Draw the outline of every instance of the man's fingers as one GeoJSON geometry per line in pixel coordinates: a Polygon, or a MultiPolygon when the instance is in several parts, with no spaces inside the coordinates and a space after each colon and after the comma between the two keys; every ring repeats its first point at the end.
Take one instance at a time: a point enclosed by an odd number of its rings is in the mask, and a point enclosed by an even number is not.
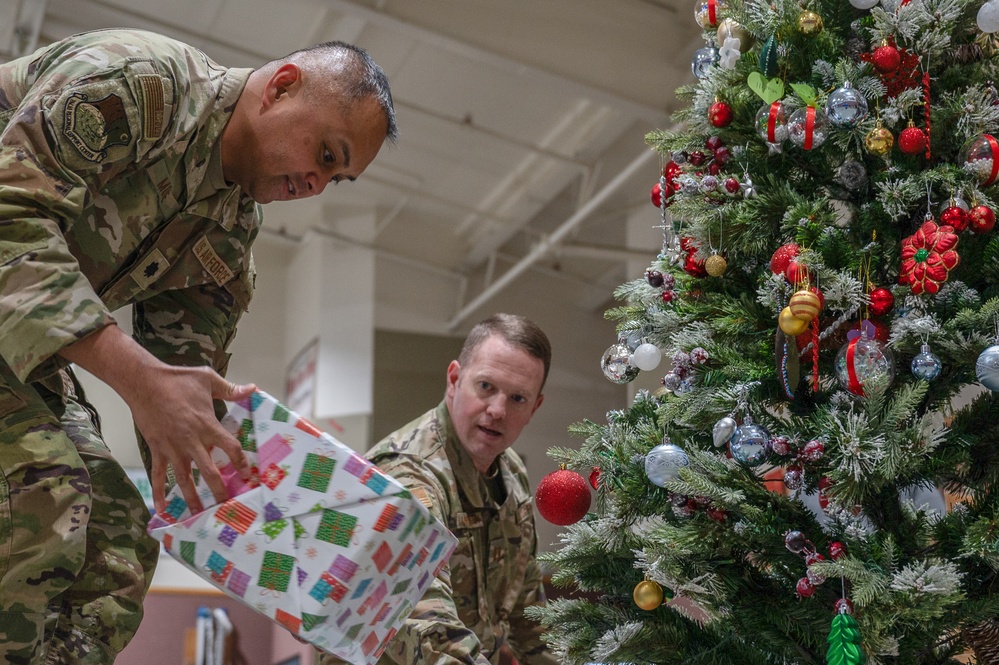
{"type": "Polygon", "coordinates": [[[154,509],[157,513],[161,513],[165,511],[166,464],[162,459],[157,456],[153,456],[151,468],[151,482],[154,505],[154,509]]]}
{"type": "Polygon", "coordinates": [[[176,483],[180,490],[192,514],[198,513],[202,511],[203,507],[195,487],[192,476],[189,461],[183,467],[174,462],[173,465],[176,483]]]}
{"type": "Polygon", "coordinates": [[[223,378],[216,374],[213,379],[212,384],[212,398],[228,401],[237,401],[247,397],[257,390],[255,384],[236,384],[223,378]]]}

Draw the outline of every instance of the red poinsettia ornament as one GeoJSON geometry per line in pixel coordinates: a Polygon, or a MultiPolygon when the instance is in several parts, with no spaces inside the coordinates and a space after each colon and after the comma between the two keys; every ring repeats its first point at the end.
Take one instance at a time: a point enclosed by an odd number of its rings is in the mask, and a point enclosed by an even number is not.
{"type": "Polygon", "coordinates": [[[939,226],[932,220],[927,220],[915,233],[902,241],[900,282],[910,285],[913,293],[918,295],[923,293],[936,294],[947,279],[950,271],[958,265],[960,258],[955,249],[959,239],[952,227],[947,225],[939,226]]]}

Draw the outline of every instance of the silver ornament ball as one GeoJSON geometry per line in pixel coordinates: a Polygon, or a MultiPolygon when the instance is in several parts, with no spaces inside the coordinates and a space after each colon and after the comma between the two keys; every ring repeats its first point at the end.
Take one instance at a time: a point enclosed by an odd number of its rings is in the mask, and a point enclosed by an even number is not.
{"type": "Polygon", "coordinates": [[[725,446],[735,432],[737,425],[735,419],[730,416],[725,416],[717,421],[712,430],[713,440],[714,446],[720,448],[725,446]]]}
{"type": "Polygon", "coordinates": [[[771,450],[770,434],[761,426],[750,423],[737,428],[729,443],[729,450],[735,460],[748,466],[755,467],[765,462],[769,457],[771,450]]]}
{"type": "Polygon", "coordinates": [[[854,127],[868,116],[868,105],[864,96],[847,81],[842,86],[829,94],[825,107],[826,114],[831,123],[838,126],[854,127]]]}
{"type": "Polygon", "coordinates": [[[999,345],[993,345],[984,350],[980,355],[976,363],[976,374],[978,379],[985,387],[994,392],[999,392],[999,345]]]}
{"type": "Polygon", "coordinates": [[[623,343],[617,343],[610,346],[601,356],[600,365],[605,377],[612,382],[620,384],[628,383],[637,377],[640,369],[631,365],[631,353],[627,345],[623,343]]]}
{"type": "Polygon", "coordinates": [[[645,457],[645,471],[650,481],[660,487],[664,487],[668,481],[676,479],[679,475],[680,469],[690,465],[689,458],[683,449],[671,443],[665,442],[653,448],[645,457]]]}

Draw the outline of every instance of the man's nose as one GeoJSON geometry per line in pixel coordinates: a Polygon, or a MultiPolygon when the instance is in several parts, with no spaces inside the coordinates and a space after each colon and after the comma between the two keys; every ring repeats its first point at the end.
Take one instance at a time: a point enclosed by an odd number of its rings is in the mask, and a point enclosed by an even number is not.
{"type": "Polygon", "coordinates": [[[487,412],[493,419],[501,419],[505,414],[506,398],[502,395],[495,395],[488,401],[487,408],[487,412]]]}
{"type": "Polygon", "coordinates": [[[305,181],[307,189],[307,192],[303,192],[303,196],[314,196],[322,193],[329,181],[314,173],[311,173],[306,176],[305,181]]]}

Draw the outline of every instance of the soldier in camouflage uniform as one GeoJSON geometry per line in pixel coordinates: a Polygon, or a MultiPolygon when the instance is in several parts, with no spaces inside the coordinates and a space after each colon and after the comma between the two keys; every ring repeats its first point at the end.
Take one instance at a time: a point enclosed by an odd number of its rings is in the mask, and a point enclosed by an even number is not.
{"type": "MultiPolygon", "coordinates": [[[[458,358],[448,366],[445,399],[440,405],[380,441],[365,456],[403,484],[458,538],[459,544],[447,564],[386,649],[378,664],[455,663],[483,665],[500,663],[501,652],[508,649],[521,665],[552,665],[558,662],[540,639],[542,627],[524,616],[524,607],[546,603],[540,567],[535,557],[537,544],[531,491],[525,465],[511,447],[544,399],[541,392],[550,366],[550,345],[546,336],[535,324],[519,316],[497,314],[473,327],[458,358]]],[[[321,665],[340,663],[334,656],[321,655],[321,665]]]]}
{"type": "Polygon", "coordinates": [[[253,389],[224,381],[228,345],[251,296],[254,279],[250,247],[260,225],[260,203],[319,194],[328,182],[357,178],[396,130],[391,98],[383,72],[358,48],[334,42],[300,51],[255,70],[223,68],[192,47],[146,31],[108,30],[74,36],[0,67],[0,661],[11,663],[111,663],[135,632],[159,548],[144,531],[148,516],[144,503],[102,441],[99,420],[68,365],[75,362],[109,384],[130,406],[151,477],[157,510],[163,507],[168,464],[192,509],[201,508],[192,485],[192,462],[222,501],[225,488],[207,453],[219,445],[245,476],[250,472],[238,444],[218,423],[212,400],[241,398],[253,389]],[[134,304],[133,338],[118,329],[110,311],[134,304]]]}

